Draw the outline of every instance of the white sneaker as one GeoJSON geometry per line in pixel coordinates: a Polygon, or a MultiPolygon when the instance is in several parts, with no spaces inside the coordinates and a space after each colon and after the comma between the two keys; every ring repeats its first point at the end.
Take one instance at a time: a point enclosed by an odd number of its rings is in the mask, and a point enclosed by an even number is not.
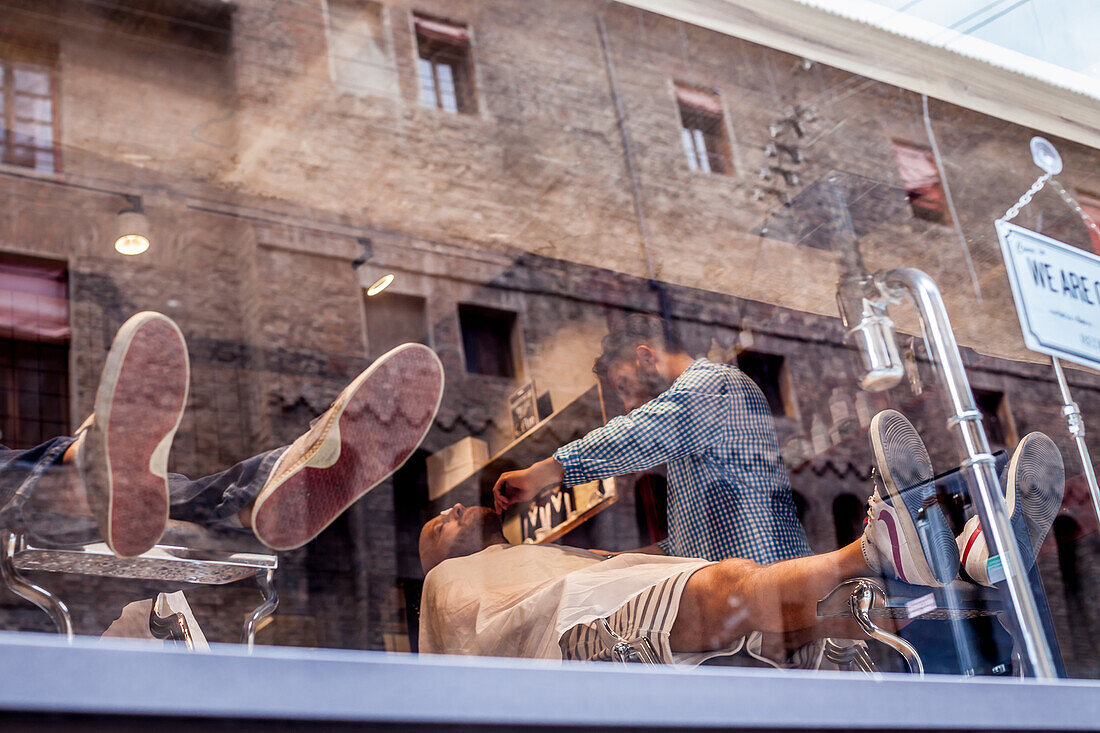
{"type": "MultiPolygon", "coordinates": [[[[1005,503],[1026,570],[1030,569],[1060,507],[1064,496],[1065,478],[1063,459],[1055,443],[1043,433],[1033,432],[1024,437],[1017,447],[1001,481],[1005,491],[1005,503]]],[[[991,587],[988,571],[989,551],[979,518],[976,514],[967,521],[957,541],[966,573],[977,583],[991,587]]]]}
{"type": "Polygon", "coordinates": [[[132,316],[118,329],[104,365],[94,404],[94,419],[90,418],[80,427],[76,460],[90,504],[106,544],[120,557],[138,556],[155,546],[165,528],[169,512],[167,473],[168,454],[185,409],[189,391],[189,359],[185,338],[177,325],[165,315],[147,311],[132,316]]]}
{"type": "Polygon", "coordinates": [[[347,386],[328,409],[279,457],[255,502],[251,519],[252,530],[258,539],[273,550],[292,550],[312,540],[346,509],[403,465],[419,446],[434,421],[442,396],[444,384],[443,366],[431,348],[418,344],[404,344],[381,356],[347,386]]]}
{"type": "Polygon", "coordinates": [[[884,574],[888,573],[906,583],[935,587],[951,584],[958,572],[959,556],[954,536],[936,499],[932,465],[925,446],[911,423],[896,410],[887,410],[877,414],[871,422],[870,437],[877,466],[878,484],[869,502],[868,520],[861,543],[865,559],[871,569],[884,574]]]}

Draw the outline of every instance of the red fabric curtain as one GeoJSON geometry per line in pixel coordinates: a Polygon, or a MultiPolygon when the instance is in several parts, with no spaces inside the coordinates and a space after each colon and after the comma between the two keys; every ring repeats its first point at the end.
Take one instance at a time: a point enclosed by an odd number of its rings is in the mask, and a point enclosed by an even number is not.
{"type": "Polygon", "coordinates": [[[467,27],[421,17],[414,17],[417,32],[432,39],[461,44],[469,44],[470,36],[467,27]]]}
{"type": "Polygon", "coordinates": [[[894,150],[899,169],[902,185],[909,191],[916,191],[938,185],[940,181],[939,172],[932,158],[930,151],[898,143],[894,143],[894,150]]]}
{"type": "Polygon", "coordinates": [[[715,94],[677,84],[675,90],[678,101],[682,104],[709,114],[718,116],[722,116],[722,108],[719,98],[715,94]]]}
{"type": "Polygon", "coordinates": [[[34,262],[12,261],[0,261],[0,338],[59,343],[68,342],[70,335],[67,289],[67,276],[65,267],[34,262]]]}

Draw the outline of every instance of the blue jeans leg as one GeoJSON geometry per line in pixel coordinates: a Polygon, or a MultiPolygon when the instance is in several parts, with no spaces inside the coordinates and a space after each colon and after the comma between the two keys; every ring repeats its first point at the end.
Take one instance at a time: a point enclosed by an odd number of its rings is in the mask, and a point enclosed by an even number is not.
{"type": "Polygon", "coordinates": [[[169,474],[170,517],[176,520],[190,522],[206,526],[240,528],[238,513],[256,499],[275,463],[287,447],[283,447],[248,458],[225,471],[194,480],[178,474],[169,474]]]}
{"type": "Polygon", "coordinates": [[[19,531],[27,527],[23,509],[33,495],[36,485],[42,477],[52,472],[70,470],[61,464],[64,453],[76,439],[71,437],[57,437],[30,449],[16,451],[0,445],[0,528],[19,531]]]}
{"type": "MultiPolygon", "coordinates": [[[[46,507],[33,506],[30,511],[24,511],[39,480],[51,472],[59,471],[76,472],[76,467],[63,465],[61,461],[66,450],[76,439],[71,437],[58,437],[28,450],[12,450],[0,445],[0,528],[27,533],[37,540],[53,544],[79,545],[100,540],[100,534],[93,518],[61,515],[46,507]]],[[[249,458],[224,471],[195,480],[176,474],[168,474],[171,518],[204,526],[241,528],[237,513],[255,500],[278,458],[286,448],[282,447],[249,458]]]]}

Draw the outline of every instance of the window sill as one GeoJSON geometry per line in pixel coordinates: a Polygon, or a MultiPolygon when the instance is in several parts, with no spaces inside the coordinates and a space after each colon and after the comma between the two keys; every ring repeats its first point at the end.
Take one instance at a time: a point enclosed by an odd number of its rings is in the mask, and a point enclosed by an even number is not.
{"type": "Polygon", "coordinates": [[[250,657],[241,646],[215,645],[211,654],[156,650],[140,643],[82,638],[69,645],[53,635],[0,632],[0,663],[9,673],[0,689],[0,708],[9,711],[111,715],[132,714],[202,718],[231,718],[530,725],[663,727],[681,729],[723,727],[809,729],[908,729],[988,730],[992,729],[1065,730],[1093,726],[1100,684],[1089,681],[1024,682],[988,678],[930,677],[921,682],[905,675],[887,675],[878,681],[852,673],[808,673],[710,668],[689,671],[605,665],[558,665],[512,660],[261,647],[250,657]]]}

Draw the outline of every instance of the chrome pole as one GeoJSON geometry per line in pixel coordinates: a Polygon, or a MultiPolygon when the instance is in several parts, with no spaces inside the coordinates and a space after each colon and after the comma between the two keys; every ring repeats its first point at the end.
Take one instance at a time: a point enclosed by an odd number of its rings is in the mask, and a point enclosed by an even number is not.
{"type": "Polygon", "coordinates": [[[1096,474],[1085,439],[1085,425],[1078,405],[1072,398],[1069,388],[1060,360],[1056,357],[1051,358],[1064,403],[1063,412],[1067,419],[1069,432],[1075,439],[1097,518],[1100,523],[1100,487],[1098,487],[1096,474]]]}
{"type": "Polygon", "coordinates": [[[961,441],[966,458],[961,465],[971,472],[976,490],[975,500],[983,530],[999,552],[1017,622],[1017,628],[1034,674],[1037,678],[1053,678],[1057,676],[1052,654],[1011,526],[995,465],[981,421],[981,414],[975,402],[942,297],[937,285],[926,273],[914,268],[899,268],[874,274],[874,281],[884,295],[893,299],[907,293],[917,306],[927,346],[942,384],[949,409],[948,427],[961,441]]]}

